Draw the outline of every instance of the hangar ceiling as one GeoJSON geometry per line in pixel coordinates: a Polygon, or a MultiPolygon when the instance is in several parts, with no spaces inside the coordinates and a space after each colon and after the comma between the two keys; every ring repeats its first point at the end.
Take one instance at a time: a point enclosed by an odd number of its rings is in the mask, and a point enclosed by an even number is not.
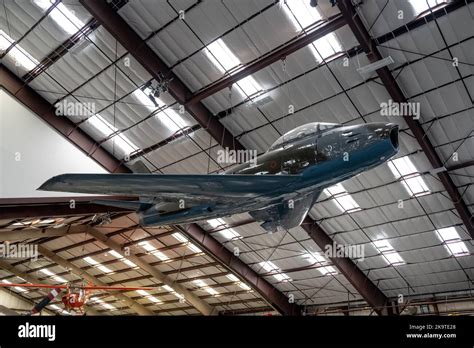
{"type": "MultiPolygon", "coordinates": [[[[60,215],[63,220],[50,222],[96,229],[123,246],[133,246],[133,253],[222,313],[286,312],[277,302],[291,297],[299,310],[331,313],[349,306],[364,313],[392,314],[392,303],[400,294],[414,301],[449,296],[472,296],[473,263],[472,225],[473,125],[473,5],[471,1],[437,2],[431,9],[417,1],[374,1],[374,6],[354,6],[347,0],[335,7],[321,0],[316,13],[306,2],[241,1],[112,1],[107,5],[87,0],[54,2],[35,0],[30,3],[12,2],[1,13],[2,86],[110,172],[129,171],[134,161],[140,159],[155,173],[216,173],[225,169],[217,160],[217,151],[224,147],[256,149],[261,154],[284,132],[305,123],[317,121],[350,124],[379,121],[394,122],[401,126],[400,153],[393,161],[345,182],[322,195],[302,227],[270,235],[245,214],[199,224],[230,256],[237,247],[240,261],[273,289],[270,293],[244,281],[242,274],[232,276],[234,269],[203,244],[176,227],[141,229],[134,215],[115,211],[110,224],[100,225],[91,218],[104,212],[85,206],[83,215],[58,214],[52,204],[47,214],[26,219],[13,202],[3,202],[2,232],[54,228],[43,224],[60,215]],[[365,259],[330,260],[320,256],[327,239],[343,244],[365,246],[365,259]],[[398,99],[420,103],[420,119],[415,123],[409,118],[381,116],[381,103],[398,99]],[[381,56],[394,58],[389,69],[363,77],[356,69],[381,56]],[[53,105],[77,104],[95,109],[74,113],[65,118],[55,117],[53,105]],[[151,85],[169,89],[158,97],[148,98],[151,85]]],[[[161,285],[150,273],[131,266],[86,232],[30,239],[106,284],[161,285]],[[93,258],[97,265],[87,264],[86,257],[93,258]]],[[[152,295],[124,294],[138,305],[157,314],[200,314],[196,308],[165,289],[152,295]]],[[[41,281],[54,282],[54,276],[72,281],[79,279],[56,262],[43,258],[33,262],[10,263],[15,269],[2,267],[2,280],[13,280],[15,272],[32,274],[41,281]],[[37,274],[47,268],[55,275],[37,274]]],[[[138,313],[128,300],[103,295],[93,306],[99,313],[122,314],[138,313]]],[[[21,291],[20,295],[37,301],[44,295],[43,291],[21,291]]],[[[48,210],[41,201],[37,208],[48,210]]]]}

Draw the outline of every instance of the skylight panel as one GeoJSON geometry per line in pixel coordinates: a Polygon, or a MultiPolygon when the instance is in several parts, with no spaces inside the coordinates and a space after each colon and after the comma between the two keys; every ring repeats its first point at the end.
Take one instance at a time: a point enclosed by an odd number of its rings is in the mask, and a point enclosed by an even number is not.
{"type": "Polygon", "coordinates": [[[175,233],[173,233],[172,236],[179,241],[179,242],[184,243],[188,242],[188,239],[181,234],[182,233],[177,232],[175,233]]]}
{"type": "MultiPolygon", "coordinates": [[[[186,127],[186,123],[179,113],[174,110],[170,108],[168,108],[160,112],[155,115],[163,125],[171,131],[175,132],[186,127]]],[[[139,102],[141,104],[148,108],[150,112],[155,110],[166,105],[162,102],[160,98],[154,96],[152,89],[150,87],[146,87],[144,90],[140,89],[134,90],[133,95],[139,102]]]]}
{"type": "Polygon", "coordinates": [[[138,268],[138,266],[131,261],[127,259],[114,250],[112,250],[111,249],[110,254],[118,259],[122,262],[133,268],[138,268]]]}
{"type": "Polygon", "coordinates": [[[180,233],[178,232],[174,233],[171,235],[180,242],[183,243],[189,243],[186,245],[188,249],[195,253],[201,253],[202,251],[202,250],[192,243],[185,237],[180,233]]]}
{"type": "Polygon", "coordinates": [[[151,252],[156,250],[156,248],[150,244],[150,243],[146,241],[143,241],[137,244],[140,246],[148,252],[151,252]]]}
{"type": "Polygon", "coordinates": [[[85,257],[83,260],[93,266],[105,273],[112,273],[113,271],[107,267],[102,265],[97,261],[90,257],[85,257]]]}
{"type": "Polygon", "coordinates": [[[148,252],[156,257],[162,261],[166,261],[169,260],[169,257],[163,253],[164,252],[159,251],[147,241],[143,241],[143,242],[138,243],[138,245],[145,249],[148,252]]]}
{"type": "Polygon", "coordinates": [[[162,288],[167,291],[171,293],[175,296],[179,298],[180,299],[184,299],[184,296],[183,295],[178,293],[171,287],[167,285],[163,285],[162,288]]]}
{"type": "Polygon", "coordinates": [[[249,291],[251,291],[251,288],[246,284],[240,281],[236,276],[232,274],[229,274],[225,276],[231,281],[234,282],[240,287],[244,290],[249,291]]]}
{"type": "Polygon", "coordinates": [[[337,184],[332,186],[324,189],[324,193],[328,196],[333,196],[334,200],[335,198],[336,205],[342,212],[346,212],[350,213],[361,210],[360,206],[358,204],[352,197],[344,188],[340,183],[337,184]]]}
{"type": "Polygon", "coordinates": [[[101,306],[107,309],[112,310],[117,309],[114,306],[105,302],[100,303],[101,306]]]}
{"type": "MultiPolygon", "coordinates": [[[[98,114],[90,117],[86,120],[95,128],[106,138],[119,131],[117,128],[112,125],[101,116],[98,114]]],[[[139,148],[134,144],[126,137],[122,134],[117,134],[111,138],[111,141],[118,147],[126,154],[129,154],[138,150],[139,148]]]]}
{"type": "Polygon", "coordinates": [[[423,178],[418,172],[416,168],[408,156],[404,157],[398,158],[388,162],[388,166],[392,173],[397,179],[402,178],[402,183],[407,192],[412,196],[419,196],[431,193],[423,178]]]}
{"type": "Polygon", "coordinates": [[[232,274],[228,274],[226,277],[231,281],[236,282],[240,280],[236,277],[236,276],[232,274]]]}
{"type": "MultiPolygon", "coordinates": [[[[225,238],[230,240],[231,239],[238,239],[242,238],[242,236],[232,228],[227,228],[217,232],[220,234],[225,238]]],[[[217,218],[218,219],[207,220],[207,221],[212,227],[213,228],[222,227],[226,227],[226,223],[223,219],[217,218]]]]}
{"type": "MultiPolygon", "coordinates": [[[[324,265],[329,264],[327,260],[324,256],[319,253],[314,252],[316,253],[308,253],[302,256],[312,263],[321,263],[319,264],[324,265]]],[[[317,270],[324,275],[331,274],[337,274],[337,270],[332,266],[326,266],[322,267],[318,267],[317,270]]]]}
{"type": "Polygon", "coordinates": [[[378,240],[373,242],[373,244],[375,247],[382,255],[388,264],[394,266],[398,265],[405,264],[405,261],[403,259],[396,251],[389,242],[388,240],[378,240]]]}
{"type": "Polygon", "coordinates": [[[188,243],[188,247],[187,245],[188,249],[189,249],[195,253],[201,253],[202,251],[202,250],[192,243],[190,243],[189,245],[188,243]]]}
{"type": "MultiPolygon", "coordinates": [[[[302,30],[315,23],[323,19],[318,9],[310,6],[308,1],[287,1],[285,5],[282,8],[296,30],[298,31],[302,30]]],[[[342,46],[334,33],[330,33],[316,40],[308,46],[316,59],[320,62],[329,57],[337,53],[342,51],[342,46]]]]}
{"type": "MultiPolygon", "coordinates": [[[[73,12],[68,9],[63,3],[59,3],[50,13],[49,15],[64,31],[70,35],[74,34],[82,28],[86,24],[79,19],[79,18],[75,16],[73,12]]],[[[51,7],[55,0],[34,0],[34,3],[38,5],[42,9],[45,11],[51,7]]]]}
{"type": "MultiPolygon", "coordinates": [[[[224,42],[222,39],[217,39],[205,48],[205,52],[208,58],[216,68],[217,68],[223,73],[227,72],[242,64],[239,60],[224,42]]],[[[247,76],[237,82],[237,90],[244,96],[250,96],[262,90],[262,88],[255,79],[251,76],[247,76]]]]}
{"type": "Polygon", "coordinates": [[[139,88],[132,93],[132,94],[140,103],[141,104],[146,107],[151,111],[156,109],[164,105],[159,98],[155,97],[151,88],[149,87],[148,87],[143,90],[139,88]]]}
{"type": "Polygon", "coordinates": [[[414,11],[416,16],[423,12],[427,11],[431,7],[435,7],[436,5],[446,3],[446,0],[409,0],[409,2],[412,7],[414,11]]]}
{"type": "Polygon", "coordinates": [[[179,114],[179,113],[174,110],[170,108],[167,109],[162,111],[158,113],[156,116],[170,131],[175,132],[186,127],[186,124],[182,117],[179,114]]]}
{"type": "Polygon", "coordinates": [[[292,23],[294,27],[299,29],[300,27],[305,28],[322,19],[318,9],[310,6],[309,1],[287,1],[283,8],[288,17],[292,23]]]}
{"type": "Polygon", "coordinates": [[[274,264],[273,262],[269,261],[264,261],[259,263],[260,266],[266,270],[264,271],[271,272],[279,272],[275,274],[272,276],[278,280],[278,281],[282,282],[287,281],[291,281],[292,279],[286,274],[281,272],[281,269],[274,264]]]}
{"type": "Polygon", "coordinates": [[[438,237],[443,243],[445,247],[449,254],[456,257],[461,256],[470,255],[469,251],[466,245],[462,240],[455,227],[449,227],[436,230],[436,233],[438,237]]]}
{"type": "Polygon", "coordinates": [[[162,301],[148,293],[147,291],[143,290],[137,290],[136,292],[141,295],[143,296],[152,302],[157,303],[162,303],[162,301]]]}
{"type": "Polygon", "coordinates": [[[438,229],[437,231],[441,240],[445,242],[451,241],[454,240],[459,240],[461,239],[458,233],[454,227],[448,227],[446,228],[438,229]]]}
{"type": "MultiPolygon", "coordinates": [[[[19,292],[27,292],[27,289],[20,287],[12,287],[19,292]]],[[[11,282],[5,279],[3,279],[2,282],[8,284],[12,284],[11,282]]]]}
{"type": "Polygon", "coordinates": [[[218,295],[219,293],[214,289],[210,287],[202,280],[198,279],[199,280],[193,280],[193,283],[207,292],[212,295],[218,295]]]}
{"type": "Polygon", "coordinates": [[[222,39],[218,39],[208,45],[205,51],[207,56],[216,67],[221,67],[220,70],[224,72],[230,70],[234,68],[240,64],[239,60],[227,46],[222,39]]]}
{"type": "Polygon", "coordinates": [[[56,275],[56,274],[51,271],[47,269],[40,269],[39,271],[48,276],[48,277],[52,277],[55,280],[61,283],[67,283],[67,280],[61,277],[56,275]]]}
{"type": "MultiPolygon", "coordinates": [[[[40,63],[20,46],[17,44],[8,52],[8,56],[9,56],[14,60],[15,64],[21,65],[23,67],[28,71],[33,69],[40,63]]],[[[7,50],[15,41],[8,35],[2,30],[0,30],[0,50],[3,51],[7,50]]]]}

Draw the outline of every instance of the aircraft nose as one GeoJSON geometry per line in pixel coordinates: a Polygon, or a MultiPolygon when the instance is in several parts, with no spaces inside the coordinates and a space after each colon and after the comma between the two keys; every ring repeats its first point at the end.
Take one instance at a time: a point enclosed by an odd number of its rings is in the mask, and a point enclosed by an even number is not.
{"type": "Polygon", "coordinates": [[[392,145],[395,149],[398,149],[399,145],[398,134],[399,130],[399,126],[397,124],[391,123],[372,123],[367,125],[370,131],[373,131],[378,138],[385,139],[389,138],[392,145]]]}

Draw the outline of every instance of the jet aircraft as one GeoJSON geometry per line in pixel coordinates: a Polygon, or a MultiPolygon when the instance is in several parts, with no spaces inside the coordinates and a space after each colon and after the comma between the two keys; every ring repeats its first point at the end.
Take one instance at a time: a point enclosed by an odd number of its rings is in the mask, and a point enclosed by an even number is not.
{"type": "Polygon", "coordinates": [[[380,165],[399,152],[398,125],[390,123],[370,123],[354,125],[315,122],[300,126],[288,132],[275,141],[267,151],[252,161],[238,165],[220,174],[160,174],[142,173],[120,174],[64,174],[50,178],[38,190],[96,194],[138,196],[138,201],[97,200],[93,203],[136,210],[143,226],[182,224],[217,218],[247,212],[256,220],[262,222],[261,226],[270,233],[282,228],[287,229],[299,226],[324,189],[380,165]]]}

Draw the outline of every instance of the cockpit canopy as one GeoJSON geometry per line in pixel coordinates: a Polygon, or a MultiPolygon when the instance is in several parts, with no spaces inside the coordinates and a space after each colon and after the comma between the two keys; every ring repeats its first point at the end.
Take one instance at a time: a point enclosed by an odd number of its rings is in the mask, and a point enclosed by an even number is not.
{"type": "Polygon", "coordinates": [[[284,146],[284,145],[306,137],[309,135],[315,135],[326,131],[335,128],[340,127],[343,125],[335,123],[313,122],[298,127],[286,133],[276,140],[269,149],[268,151],[284,146]]]}

